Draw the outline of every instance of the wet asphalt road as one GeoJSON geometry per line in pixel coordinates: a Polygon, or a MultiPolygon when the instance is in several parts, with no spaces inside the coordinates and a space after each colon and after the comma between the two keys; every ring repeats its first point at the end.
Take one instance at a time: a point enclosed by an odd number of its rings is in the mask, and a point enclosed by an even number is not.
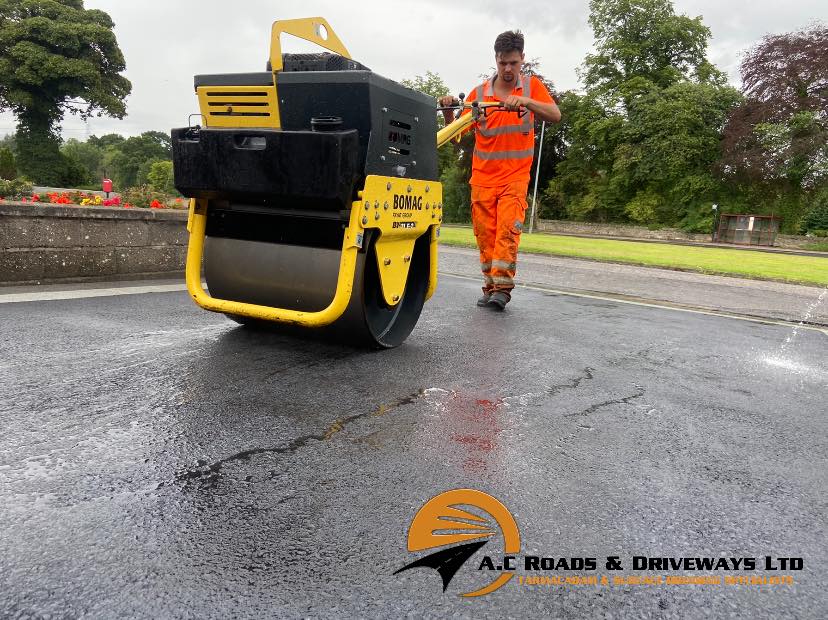
{"type": "Polygon", "coordinates": [[[3,430],[0,440],[0,617],[629,617],[823,617],[828,604],[825,572],[827,335],[816,331],[522,289],[504,314],[476,308],[477,282],[446,275],[405,346],[378,354],[242,328],[220,316],[200,311],[180,292],[0,305],[3,332],[0,383],[3,430]],[[486,491],[504,502],[521,528],[522,554],[598,558],[600,578],[605,556],[788,556],[805,558],[792,586],[521,586],[516,579],[489,596],[465,600],[457,595],[485,584],[476,555],[442,593],[439,574],[426,568],[391,574],[417,557],[406,551],[406,529],[419,506],[438,493],[461,486],[486,491]]]}

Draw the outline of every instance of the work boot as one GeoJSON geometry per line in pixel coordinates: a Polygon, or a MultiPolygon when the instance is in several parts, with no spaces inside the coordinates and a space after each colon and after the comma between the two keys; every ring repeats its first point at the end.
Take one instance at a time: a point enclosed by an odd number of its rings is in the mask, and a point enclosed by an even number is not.
{"type": "Polygon", "coordinates": [[[506,305],[510,301],[510,297],[507,293],[500,291],[496,291],[489,296],[488,306],[494,309],[500,310],[504,310],[506,305]]]}
{"type": "Polygon", "coordinates": [[[484,293],[477,301],[477,306],[479,307],[483,307],[487,305],[489,303],[491,295],[490,293],[484,293]]]}

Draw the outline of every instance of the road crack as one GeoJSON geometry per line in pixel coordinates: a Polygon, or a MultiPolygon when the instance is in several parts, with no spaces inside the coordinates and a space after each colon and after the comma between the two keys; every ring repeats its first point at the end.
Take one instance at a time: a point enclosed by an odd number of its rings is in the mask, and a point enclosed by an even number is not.
{"type": "Polygon", "coordinates": [[[594,404],[582,411],[565,415],[564,417],[574,417],[579,416],[584,417],[604,407],[616,404],[628,404],[633,401],[644,396],[646,392],[642,387],[636,386],[638,391],[634,394],[618,399],[614,399],[594,404]]]}
{"type": "Polygon", "coordinates": [[[551,386],[547,388],[546,393],[550,396],[555,396],[563,390],[566,389],[577,389],[583,381],[595,379],[593,374],[594,369],[586,366],[582,371],[584,374],[573,379],[568,383],[551,386]]]}
{"type": "Polygon", "coordinates": [[[329,440],[354,422],[367,417],[383,416],[396,409],[415,402],[425,394],[425,390],[421,389],[416,392],[399,398],[389,403],[382,404],[368,412],[364,412],[338,419],[328,426],[323,433],[305,435],[297,438],[285,446],[254,448],[242,451],[211,463],[204,461],[198,461],[196,468],[180,472],[174,478],[179,482],[188,482],[192,480],[215,480],[222,475],[221,471],[225,465],[240,461],[249,461],[254,457],[264,454],[283,454],[294,453],[307,445],[312,441],[324,442],[329,440]]]}

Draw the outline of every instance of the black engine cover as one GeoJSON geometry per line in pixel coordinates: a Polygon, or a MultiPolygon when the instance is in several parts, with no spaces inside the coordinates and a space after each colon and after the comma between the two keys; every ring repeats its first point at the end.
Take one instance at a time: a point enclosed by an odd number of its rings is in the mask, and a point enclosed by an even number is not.
{"type": "Polygon", "coordinates": [[[172,130],[174,177],[176,189],[187,197],[263,202],[295,209],[338,211],[349,209],[355,185],[362,177],[359,155],[359,136],[356,130],[320,132],[310,131],[290,131],[270,129],[179,128],[172,130]]]}

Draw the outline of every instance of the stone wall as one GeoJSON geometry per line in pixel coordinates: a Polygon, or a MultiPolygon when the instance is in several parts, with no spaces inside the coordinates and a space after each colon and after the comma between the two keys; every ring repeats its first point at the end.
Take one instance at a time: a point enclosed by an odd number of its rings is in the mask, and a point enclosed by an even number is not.
{"type": "MultiPolygon", "coordinates": [[[[687,233],[679,229],[665,228],[657,230],[650,230],[646,227],[624,224],[608,224],[552,220],[540,220],[537,229],[544,232],[578,235],[586,235],[604,237],[616,237],[651,240],[682,241],[711,243],[711,234],[695,234],[687,233]]],[[[802,249],[808,244],[820,240],[802,236],[778,235],[775,242],[774,247],[789,249],[802,249]]]]}
{"type": "Polygon", "coordinates": [[[175,276],[183,274],[187,240],[187,211],[34,205],[25,203],[5,202],[0,205],[0,284],[44,283],[62,281],[137,279],[146,277],[175,276]]]}
{"type": "MultiPolygon", "coordinates": [[[[186,211],[34,205],[27,203],[3,202],[0,206],[0,285],[92,280],[118,280],[183,275],[187,244],[186,211]]],[[[690,234],[674,229],[649,230],[645,227],[617,224],[603,224],[549,220],[540,220],[538,227],[541,231],[577,235],[700,242],[710,242],[709,234],[690,234]]],[[[810,238],[779,235],[775,247],[798,249],[816,240],[810,238]]]]}

